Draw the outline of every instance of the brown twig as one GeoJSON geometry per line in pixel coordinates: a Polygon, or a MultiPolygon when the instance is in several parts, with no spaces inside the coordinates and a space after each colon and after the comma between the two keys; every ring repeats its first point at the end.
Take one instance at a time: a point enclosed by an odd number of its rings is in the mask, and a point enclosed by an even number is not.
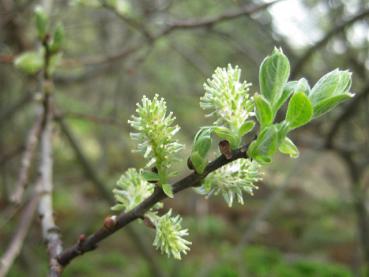
{"type": "MultiPolygon", "coordinates": [[[[77,257],[85,253],[96,249],[98,243],[135,220],[143,217],[145,213],[153,206],[160,201],[168,197],[166,195],[158,186],[151,196],[145,200],[135,208],[127,212],[123,212],[116,218],[115,223],[112,227],[108,228],[103,227],[95,232],[95,233],[86,238],[84,242],[80,244],[76,244],[69,248],[59,255],[57,259],[61,266],[65,266],[77,257]]],[[[230,162],[240,158],[246,158],[247,156],[246,151],[248,146],[246,145],[234,151],[231,159],[227,159],[222,155],[210,163],[207,166],[203,174],[200,175],[194,172],[173,184],[173,192],[176,193],[191,187],[198,186],[203,178],[204,178],[210,173],[230,162]]]]}

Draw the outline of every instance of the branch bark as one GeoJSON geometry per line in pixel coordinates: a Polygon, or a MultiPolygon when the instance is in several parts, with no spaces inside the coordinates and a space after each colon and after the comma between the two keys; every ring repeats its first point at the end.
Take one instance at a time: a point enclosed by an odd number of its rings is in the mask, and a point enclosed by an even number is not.
{"type": "Polygon", "coordinates": [[[52,196],[53,189],[52,172],[53,161],[52,156],[52,118],[51,99],[50,95],[46,92],[44,102],[44,112],[45,120],[41,135],[40,168],[39,166],[40,176],[40,182],[41,198],[38,207],[38,211],[41,221],[42,235],[47,247],[49,259],[49,277],[55,277],[60,276],[62,269],[56,259],[56,258],[62,251],[62,243],[60,238],[59,229],[56,225],[53,217],[52,196]]]}
{"type": "Polygon", "coordinates": [[[363,19],[368,16],[369,16],[369,9],[365,9],[356,15],[338,25],[333,28],[328,32],[324,36],[308,49],[305,52],[302,56],[296,63],[293,68],[291,72],[291,79],[294,79],[301,71],[306,63],[317,50],[318,50],[331,40],[333,37],[342,32],[348,27],[352,25],[356,22],[363,19]]]}
{"type": "MultiPolygon", "coordinates": [[[[114,221],[114,225],[108,228],[104,226],[88,237],[84,240],[79,242],[67,249],[57,257],[58,262],[64,267],[77,257],[85,253],[93,250],[97,248],[98,243],[129,224],[130,223],[138,219],[143,217],[146,212],[157,203],[167,197],[161,188],[157,187],[154,191],[153,194],[136,207],[130,211],[121,213],[114,221]]],[[[200,185],[201,180],[207,176],[210,173],[234,160],[247,157],[246,151],[248,146],[246,145],[232,152],[232,158],[228,159],[222,155],[210,163],[207,166],[203,174],[200,175],[194,172],[185,177],[173,184],[173,193],[177,193],[188,188],[200,185]]]]}

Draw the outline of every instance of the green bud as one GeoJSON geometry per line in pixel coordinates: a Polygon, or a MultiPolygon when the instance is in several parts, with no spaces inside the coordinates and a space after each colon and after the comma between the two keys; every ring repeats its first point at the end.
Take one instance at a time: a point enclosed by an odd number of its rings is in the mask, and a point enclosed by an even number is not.
{"type": "Polygon", "coordinates": [[[288,122],[291,129],[295,129],[296,128],[304,125],[309,122],[312,118],[313,114],[313,108],[311,103],[309,99],[304,92],[298,92],[294,94],[290,100],[287,111],[286,117],[286,121],[288,122]]]}
{"type": "Polygon", "coordinates": [[[272,124],[274,117],[272,109],[270,103],[262,96],[258,94],[257,93],[254,97],[256,116],[260,124],[261,128],[261,129],[272,124]]]}
{"type": "Polygon", "coordinates": [[[34,74],[41,70],[42,69],[44,64],[44,60],[41,52],[29,51],[31,52],[26,52],[17,57],[14,62],[15,67],[25,73],[30,74],[34,74]]]}
{"type": "Polygon", "coordinates": [[[279,147],[279,150],[281,153],[289,155],[292,158],[298,158],[299,156],[299,151],[295,144],[287,137],[285,137],[279,147]]]}
{"type": "Polygon", "coordinates": [[[244,136],[248,133],[254,128],[255,124],[255,122],[251,120],[247,120],[249,121],[245,121],[241,126],[239,130],[239,137],[243,137],[244,136]]]}
{"type": "Polygon", "coordinates": [[[59,51],[62,46],[64,39],[64,28],[62,24],[60,22],[56,27],[54,32],[50,46],[50,51],[53,53],[55,53],[59,51]]]}
{"type": "Polygon", "coordinates": [[[212,128],[210,127],[204,127],[199,130],[194,139],[192,150],[191,154],[190,159],[194,168],[197,173],[202,174],[208,162],[206,158],[211,146],[212,141],[211,136],[212,128]]]}
{"type": "Polygon", "coordinates": [[[47,33],[48,25],[48,17],[45,11],[42,6],[37,6],[34,11],[35,17],[35,22],[39,38],[42,40],[44,39],[47,33]]]}

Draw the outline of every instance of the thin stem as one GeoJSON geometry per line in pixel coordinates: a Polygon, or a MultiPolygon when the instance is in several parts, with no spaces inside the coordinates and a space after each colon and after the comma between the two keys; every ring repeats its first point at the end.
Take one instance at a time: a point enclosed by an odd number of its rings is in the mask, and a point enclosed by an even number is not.
{"type": "Polygon", "coordinates": [[[37,193],[29,202],[24,209],[20,219],[19,224],[9,245],[3,256],[1,257],[0,264],[0,277],[4,277],[7,273],[22,249],[23,244],[29,229],[31,225],[34,214],[36,210],[39,199],[39,195],[37,193]]]}

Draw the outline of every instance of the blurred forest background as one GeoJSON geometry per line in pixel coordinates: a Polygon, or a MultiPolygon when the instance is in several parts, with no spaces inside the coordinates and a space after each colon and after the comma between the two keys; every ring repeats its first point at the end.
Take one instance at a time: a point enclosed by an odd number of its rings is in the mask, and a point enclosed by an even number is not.
{"type": "MultiPolygon", "coordinates": [[[[23,201],[15,210],[8,199],[15,189],[30,130],[35,121],[39,84],[36,77],[28,77],[15,69],[12,62],[15,56],[38,45],[32,16],[35,5],[47,2],[50,6],[52,23],[64,22],[66,36],[62,63],[54,74],[56,114],[53,133],[54,169],[54,214],[65,246],[75,243],[81,233],[89,234],[101,226],[103,219],[111,213],[112,189],[120,175],[128,168],[143,165],[141,157],[131,151],[133,144],[129,137],[128,119],[143,94],[152,97],[156,92],[166,98],[170,110],[174,112],[181,127],[180,138],[187,146],[182,158],[188,157],[193,137],[200,126],[210,123],[199,106],[199,98],[204,94],[202,85],[217,66],[238,65],[242,68],[242,78],[253,83],[252,92],[258,91],[258,68],[263,59],[275,46],[282,47],[292,66],[291,79],[306,77],[312,85],[324,74],[338,67],[353,72],[353,91],[357,96],[323,118],[294,133],[294,139],[300,148],[300,159],[294,160],[277,155],[273,164],[264,168],[265,176],[254,196],[247,196],[245,205],[229,208],[220,196],[206,200],[189,189],[172,200],[166,200],[165,205],[184,217],[183,226],[190,229],[191,251],[181,262],[163,256],[152,247],[154,232],[137,221],[100,244],[99,249],[76,259],[65,269],[64,276],[369,276],[363,272],[369,265],[369,170],[369,77],[369,2],[365,0],[285,0],[269,5],[257,0],[117,0],[115,8],[110,5],[113,1],[84,0],[61,1],[0,0],[0,255],[4,254],[26,208],[31,190],[27,188],[23,201]]],[[[18,257],[11,268],[8,276],[46,276],[48,260],[39,225],[39,219],[35,216],[18,257]]],[[[31,184],[37,178],[37,167],[32,166],[27,184],[31,184]]],[[[183,163],[180,168],[183,176],[189,172],[183,163]]]]}

